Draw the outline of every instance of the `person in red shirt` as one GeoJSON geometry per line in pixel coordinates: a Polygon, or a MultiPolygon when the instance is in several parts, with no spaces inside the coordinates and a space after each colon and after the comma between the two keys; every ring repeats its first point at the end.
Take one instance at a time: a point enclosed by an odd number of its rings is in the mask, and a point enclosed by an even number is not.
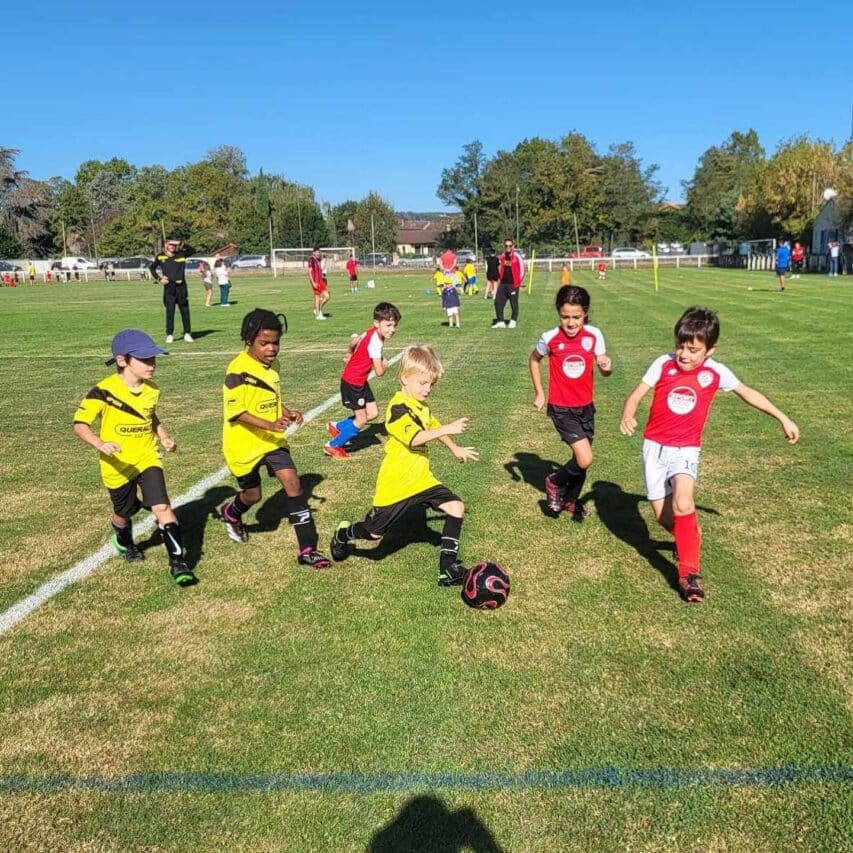
{"type": "Polygon", "coordinates": [[[535,394],[533,405],[539,412],[546,406],[542,383],[540,361],[548,357],[549,379],[547,412],[562,440],[569,444],[573,455],[563,467],[544,478],[548,509],[555,513],[567,510],[575,521],[583,521],[583,507],[579,501],[580,493],[593,458],[591,446],[594,435],[594,371],[596,367],[604,377],[612,373],[612,362],[607,353],[603,335],[598,328],[586,325],[591,301],[588,291],[582,287],[564,284],[557,292],[555,303],[559,319],[557,327],[543,333],[530,357],[529,366],[535,394]]]}
{"type": "Polygon", "coordinates": [[[323,312],[323,308],[330,299],[326,274],[323,263],[320,247],[314,247],[308,261],[308,279],[311,286],[314,299],[314,315],[317,320],[325,320],[326,316],[323,312]]]}
{"type": "Polygon", "coordinates": [[[382,302],[374,308],[372,327],[361,335],[354,335],[349,348],[349,355],[342,373],[340,385],[342,405],[352,411],[353,415],[337,422],[329,421],[326,426],[332,439],[323,447],[324,453],[334,458],[347,458],[349,454],[344,448],[364,427],[367,423],[378,416],[378,407],[368,381],[371,370],[380,378],[385,372],[389,364],[383,356],[383,344],[394,335],[401,318],[399,310],[392,303],[382,302]]]}
{"type": "Polygon", "coordinates": [[[636,412],[640,401],[650,390],[654,390],[649,417],[644,433],[643,455],[647,492],[656,520],[674,536],[678,563],[679,586],[684,599],[690,603],[705,600],[699,573],[701,538],[694,499],[695,483],[697,479],[702,435],[714,396],[718,390],[733,392],[748,404],[778,420],[789,443],[797,443],[800,434],[797,425],[760,393],[740,382],[730,370],[710,357],[716,349],[720,328],[717,313],[707,308],[693,307],[686,310],[676,324],[674,352],[662,355],[653,362],[640,382],[627,398],[622,411],[620,430],[626,436],[632,436],[637,428],[636,412]]]}
{"type": "Polygon", "coordinates": [[[600,261],[597,266],[598,272],[598,280],[602,281],[606,279],[606,275],[607,265],[604,261],[600,261]]]}
{"type": "Polygon", "coordinates": [[[353,252],[346,263],[346,269],[349,277],[350,285],[350,293],[354,294],[358,292],[358,282],[357,265],[358,263],[353,252]]]}
{"type": "Polygon", "coordinates": [[[800,243],[796,242],[791,251],[792,273],[792,279],[799,279],[803,268],[804,260],[804,249],[800,243]]]}
{"type": "Polygon", "coordinates": [[[510,328],[516,328],[519,311],[519,293],[525,274],[525,266],[524,261],[520,254],[515,250],[513,241],[507,237],[504,247],[505,251],[501,254],[498,271],[499,277],[498,289],[495,294],[495,302],[496,320],[492,327],[497,329],[510,328]],[[504,311],[508,300],[511,307],[511,318],[508,324],[504,319],[504,311]]]}

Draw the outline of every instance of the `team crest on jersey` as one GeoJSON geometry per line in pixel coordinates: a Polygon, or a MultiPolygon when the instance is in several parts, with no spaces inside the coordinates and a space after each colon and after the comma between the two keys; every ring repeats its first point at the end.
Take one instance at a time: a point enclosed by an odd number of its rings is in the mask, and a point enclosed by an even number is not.
{"type": "Polygon", "coordinates": [[[697,379],[698,383],[703,389],[708,387],[712,384],[713,380],[713,373],[708,370],[702,370],[697,374],[697,379]]]}
{"type": "Polygon", "coordinates": [[[584,350],[589,351],[592,349],[593,344],[593,340],[588,337],[584,337],[581,341],[581,345],[584,350]]]}
{"type": "Polygon", "coordinates": [[[667,397],[667,403],[668,407],[674,414],[681,415],[689,414],[695,407],[697,402],[697,395],[694,389],[684,386],[680,386],[671,390],[667,397]]]}
{"type": "Polygon", "coordinates": [[[557,347],[558,351],[560,351],[564,350],[565,346],[565,344],[561,342],[562,343],[559,343],[557,347]]]}
{"type": "Polygon", "coordinates": [[[667,375],[669,376],[673,376],[677,374],[677,369],[673,368],[672,368],[667,371],[667,375]]]}
{"type": "Polygon", "coordinates": [[[562,361],[562,369],[564,374],[571,379],[576,379],[582,376],[584,372],[586,364],[584,359],[578,355],[569,355],[562,361]]]}

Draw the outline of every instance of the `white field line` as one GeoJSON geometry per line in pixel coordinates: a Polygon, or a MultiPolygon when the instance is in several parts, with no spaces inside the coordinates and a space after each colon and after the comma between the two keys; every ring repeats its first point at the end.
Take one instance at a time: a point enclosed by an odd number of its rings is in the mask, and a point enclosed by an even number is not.
{"type": "MultiPolygon", "coordinates": [[[[8,632],[41,606],[63,590],[93,574],[101,565],[116,554],[112,544],[108,542],[97,551],[84,558],[70,568],[44,583],[33,593],[16,603],[0,614],[0,635],[8,632]]],[[[177,507],[202,497],[206,491],[225,479],[230,474],[224,465],[222,468],[205,477],[172,502],[173,507],[177,507]]],[[[303,415],[303,426],[310,423],[322,414],[340,399],[340,394],[335,394],[303,415]]],[[[133,528],[136,533],[146,535],[152,531],[155,525],[155,518],[151,514],[133,528]]],[[[389,367],[402,357],[402,351],[389,360],[389,367]]],[[[286,435],[291,436],[300,426],[292,425],[286,431],[286,435]]]]}

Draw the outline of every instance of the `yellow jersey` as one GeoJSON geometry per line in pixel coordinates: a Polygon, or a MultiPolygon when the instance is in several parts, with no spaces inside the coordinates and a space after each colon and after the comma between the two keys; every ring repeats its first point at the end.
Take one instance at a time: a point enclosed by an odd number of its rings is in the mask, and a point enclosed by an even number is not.
{"type": "Polygon", "coordinates": [[[433,281],[436,287],[440,288],[443,285],[445,277],[443,272],[441,270],[437,270],[433,275],[433,281]]]}
{"type": "Polygon", "coordinates": [[[223,425],[222,442],[225,461],[232,474],[239,477],[251,472],[265,455],[280,448],[289,449],[289,444],[284,433],[241,423],[234,419],[244,412],[269,421],[276,421],[282,415],[282,404],[278,359],[268,368],[245,350],[232,360],[228,366],[223,387],[223,425]]]}
{"type": "Polygon", "coordinates": [[[381,507],[399,502],[440,484],[431,472],[429,466],[428,444],[411,447],[411,441],[421,431],[439,428],[442,424],[430,414],[430,408],[399,390],[390,400],[386,409],[385,424],[388,436],[385,446],[385,455],[378,474],[373,505],[381,507]]]}
{"type": "Polygon", "coordinates": [[[146,469],[152,467],[162,467],[162,460],[153,429],[153,420],[160,394],[158,387],[150,382],[145,382],[137,389],[130,389],[117,374],[113,374],[97,384],[80,403],[74,415],[74,422],[91,426],[100,417],[99,436],[103,442],[115,442],[122,449],[110,456],[100,454],[100,472],[103,483],[109,489],[120,488],[136,478],[146,469]]]}
{"type": "Polygon", "coordinates": [[[470,279],[476,277],[476,269],[473,263],[468,263],[464,264],[463,271],[464,275],[466,279],[470,279]]]}

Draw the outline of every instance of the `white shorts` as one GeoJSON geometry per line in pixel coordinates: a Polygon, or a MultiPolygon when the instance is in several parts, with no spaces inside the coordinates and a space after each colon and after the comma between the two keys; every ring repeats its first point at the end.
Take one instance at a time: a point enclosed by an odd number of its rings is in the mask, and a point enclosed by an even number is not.
{"type": "Polygon", "coordinates": [[[672,447],[663,445],[645,438],[643,446],[643,459],[647,496],[650,501],[661,500],[672,494],[672,479],[675,475],[684,474],[691,477],[694,481],[698,479],[700,447],[672,447]]]}
{"type": "Polygon", "coordinates": [[[450,307],[446,309],[447,316],[450,317],[458,315],[460,310],[459,307],[450,307]]]}

